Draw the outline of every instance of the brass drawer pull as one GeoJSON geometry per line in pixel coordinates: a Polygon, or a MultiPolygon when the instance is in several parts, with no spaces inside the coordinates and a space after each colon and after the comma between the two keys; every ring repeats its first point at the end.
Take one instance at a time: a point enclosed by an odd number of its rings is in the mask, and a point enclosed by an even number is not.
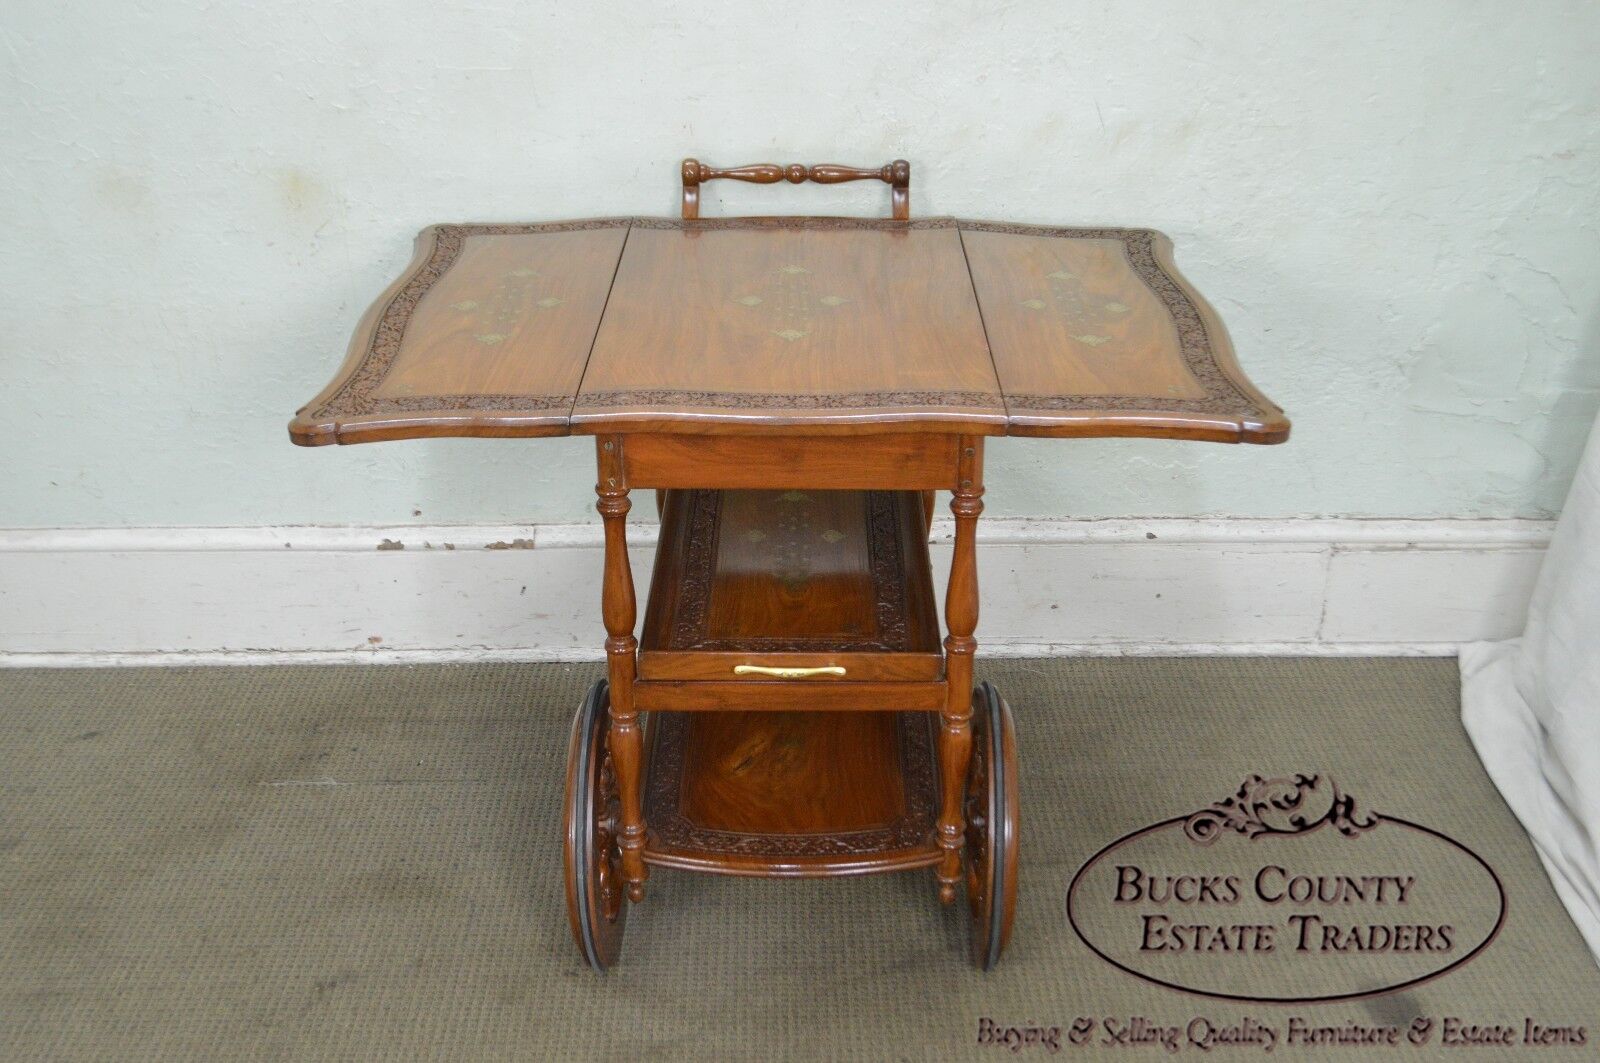
{"type": "Polygon", "coordinates": [[[734,666],[733,671],[734,675],[761,675],[785,679],[796,679],[822,675],[845,676],[846,667],[836,665],[813,667],[772,667],[746,664],[734,666]]]}

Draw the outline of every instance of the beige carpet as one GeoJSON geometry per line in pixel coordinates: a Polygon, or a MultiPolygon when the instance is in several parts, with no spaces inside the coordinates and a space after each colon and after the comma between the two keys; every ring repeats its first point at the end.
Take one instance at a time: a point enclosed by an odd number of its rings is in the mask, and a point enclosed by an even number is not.
{"type": "MultiPolygon", "coordinates": [[[[999,661],[981,666],[1014,705],[1021,747],[1024,871],[1015,938],[999,969],[983,976],[965,963],[964,920],[936,905],[925,873],[828,882],[765,882],[656,871],[646,905],[632,912],[621,965],[606,978],[583,969],[568,936],[560,877],[560,797],[568,721],[596,667],[543,665],[0,672],[0,1057],[7,1060],[454,1059],[1012,1058],[1008,1051],[975,1045],[978,1018],[1065,1025],[1079,1015],[1284,1022],[1294,1012],[1324,1024],[1454,1015],[1478,1022],[1587,1024],[1589,1048],[1529,1052],[1536,1059],[1594,1058],[1600,978],[1513,819],[1478,765],[1459,723],[1453,660],[1154,660],[999,661]],[[1373,807],[1397,810],[1466,839],[1505,879],[1510,909],[1505,931],[1476,961],[1429,984],[1359,1002],[1298,1007],[1228,1004],[1153,987],[1108,966],[1077,941],[1065,918],[1064,891],[1076,867],[1115,836],[1218,799],[1249,772],[1331,771],[1373,807]]],[[[1391,1049],[1390,1058],[1507,1059],[1493,1050],[1445,1050],[1391,1049]]],[[[1069,1058],[1161,1058],[1161,1049],[1063,1048],[1069,1058]]],[[[1371,1050],[1284,1051],[1271,1058],[1371,1059],[1371,1050]]],[[[1234,1048],[1204,1058],[1239,1059],[1253,1052],[1234,1048]]]]}

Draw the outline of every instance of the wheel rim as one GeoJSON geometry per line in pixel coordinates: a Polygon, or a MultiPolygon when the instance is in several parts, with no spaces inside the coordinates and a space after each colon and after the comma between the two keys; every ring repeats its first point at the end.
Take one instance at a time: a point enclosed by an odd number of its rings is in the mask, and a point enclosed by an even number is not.
{"type": "Polygon", "coordinates": [[[972,961],[983,970],[993,969],[1008,939],[1016,889],[1016,789],[1013,739],[1007,706],[991,684],[984,682],[975,693],[973,746],[967,786],[967,885],[971,919],[972,961]]]}
{"type": "Polygon", "coordinates": [[[570,923],[576,943],[590,966],[603,973],[617,959],[626,917],[616,833],[619,805],[614,775],[605,742],[608,717],[608,687],[602,679],[591,688],[575,719],[569,754],[567,829],[565,856],[570,923]]]}

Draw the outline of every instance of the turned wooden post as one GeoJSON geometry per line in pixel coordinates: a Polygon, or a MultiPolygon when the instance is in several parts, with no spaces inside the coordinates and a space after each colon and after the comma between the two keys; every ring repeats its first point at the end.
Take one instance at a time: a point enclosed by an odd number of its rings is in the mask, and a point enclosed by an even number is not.
{"type": "Polygon", "coordinates": [[[628,896],[634,902],[642,902],[648,873],[643,858],[645,827],[641,801],[642,737],[634,704],[634,687],[637,643],[633,633],[636,617],[636,596],[626,544],[625,518],[631,507],[623,457],[623,436],[610,436],[597,439],[599,472],[597,509],[603,518],[605,549],[602,613],[608,636],[606,640],[609,686],[609,727],[607,739],[620,800],[621,822],[617,837],[628,896]]]}
{"type": "Polygon", "coordinates": [[[964,799],[972,744],[971,709],[976,628],[979,606],[974,525],[982,509],[982,437],[964,436],[959,443],[957,481],[950,507],[956,522],[954,549],[945,604],[947,635],[944,644],[946,659],[947,702],[941,714],[938,749],[943,785],[942,808],[938,823],[938,842],[944,851],[937,869],[939,900],[946,905],[954,902],[962,875],[962,857],[965,841],[964,799]]]}

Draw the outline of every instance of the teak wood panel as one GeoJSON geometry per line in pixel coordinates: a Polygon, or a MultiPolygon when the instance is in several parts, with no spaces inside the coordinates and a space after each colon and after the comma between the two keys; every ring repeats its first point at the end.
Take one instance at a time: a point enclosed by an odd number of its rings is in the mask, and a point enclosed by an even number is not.
{"type": "Polygon", "coordinates": [[[955,486],[959,437],[942,433],[889,433],[842,437],[819,436],[646,434],[625,436],[624,452],[627,481],[633,488],[773,488],[949,490],[955,486]]]}
{"type": "Polygon", "coordinates": [[[1130,269],[1122,239],[1079,239],[972,232],[963,234],[991,348],[1005,389],[1018,394],[1148,395],[1179,399],[1203,399],[1207,393],[1182,361],[1176,326],[1154,293],[1130,269]]]}
{"type": "Polygon", "coordinates": [[[651,718],[646,814],[650,834],[644,858],[651,863],[724,873],[783,877],[848,874],[930,865],[939,853],[932,840],[936,776],[928,714],[864,713],[847,715],[811,712],[731,713],[660,713],[651,718]]]}
{"type": "Polygon", "coordinates": [[[1034,226],[962,222],[962,236],[1008,411],[1008,434],[1059,436],[1147,436],[1272,444],[1286,439],[1290,425],[1281,410],[1251,385],[1238,366],[1227,334],[1212,308],[1184,281],[1173,263],[1171,243],[1163,234],[1139,229],[1056,229],[1034,226]]]}
{"type": "Polygon", "coordinates": [[[524,235],[480,235],[468,237],[457,259],[420,300],[410,316],[402,349],[374,394],[381,397],[459,395],[547,396],[570,399],[577,390],[627,231],[616,229],[524,235]]]}
{"type": "Polygon", "coordinates": [[[1060,436],[1148,436],[1273,444],[1288,437],[1289,421],[1242,373],[1218,315],[1177,272],[1168,239],[1150,230],[1060,228],[940,219],[903,222],[816,218],[679,221],[622,218],[524,225],[442,225],[423,230],[413,263],[361,319],[340,373],[290,422],[290,437],[302,446],[436,436],[532,436],[617,430],[731,434],[855,435],[952,432],[1060,436]]]}
{"type": "Polygon", "coordinates": [[[414,258],[402,276],[381,295],[358,324],[345,363],[329,386],[298,412],[289,427],[291,439],[302,446],[440,436],[539,436],[568,434],[571,407],[628,230],[628,219],[599,220],[537,225],[444,225],[428,227],[418,237],[414,258]]]}
{"type": "Polygon", "coordinates": [[[944,681],[819,681],[809,680],[752,682],[741,680],[717,681],[639,680],[633,684],[635,706],[642,711],[718,712],[727,710],[782,711],[874,712],[891,710],[932,711],[943,709],[948,701],[948,687],[944,681]]]}
{"type": "Polygon", "coordinates": [[[755,424],[801,426],[838,425],[891,431],[897,421],[915,420],[921,430],[1003,432],[1005,414],[957,231],[952,228],[783,225],[742,226],[687,222],[665,227],[634,226],[573,412],[573,426],[581,431],[719,431],[755,424]]]}
{"type": "MultiPolygon", "coordinates": [[[[735,680],[734,667],[844,667],[844,676],[814,676],[804,681],[821,685],[867,680],[936,680],[943,674],[940,635],[920,494],[908,491],[677,491],[668,494],[640,647],[640,679],[735,680]]],[[[765,685],[786,680],[752,674],[739,681],[765,685]]]]}

